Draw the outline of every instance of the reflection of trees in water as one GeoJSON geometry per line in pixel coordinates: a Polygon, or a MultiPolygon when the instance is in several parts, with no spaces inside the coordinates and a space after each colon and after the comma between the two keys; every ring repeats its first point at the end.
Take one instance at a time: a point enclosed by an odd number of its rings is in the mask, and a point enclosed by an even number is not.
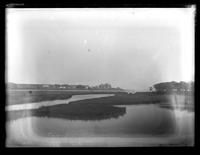
{"type": "Polygon", "coordinates": [[[38,109],[29,110],[25,110],[13,111],[8,113],[8,120],[13,120],[24,117],[32,116],[43,117],[60,118],[72,120],[103,120],[107,119],[116,118],[116,119],[126,114],[126,108],[124,107],[105,106],[99,105],[98,106],[94,105],[76,105],[70,104],[72,105],[59,105],[44,107],[42,107],[38,109]]]}
{"type": "Polygon", "coordinates": [[[167,103],[165,104],[160,104],[159,107],[168,109],[172,110],[176,110],[176,109],[184,111],[193,112],[194,112],[194,106],[192,105],[180,106],[177,108],[171,103],[167,103]]]}
{"type": "Polygon", "coordinates": [[[171,101],[163,104],[160,104],[160,107],[163,108],[167,108],[173,110],[180,110],[189,111],[193,112],[194,110],[194,96],[190,94],[189,95],[185,93],[181,94],[180,94],[176,92],[175,91],[172,95],[171,93],[171,101]]]}

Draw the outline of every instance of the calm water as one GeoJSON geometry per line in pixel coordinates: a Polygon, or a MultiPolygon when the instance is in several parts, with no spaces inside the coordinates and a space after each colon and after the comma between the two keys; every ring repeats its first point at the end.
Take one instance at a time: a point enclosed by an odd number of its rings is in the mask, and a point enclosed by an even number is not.
{"type": "MultiPolygon", "coordinates": [[[[70,120],[54,118],[42,117],[30,117],[22,118],[9,122],[7,126],[8,139],[13,142],[17,142],[19,144],[30,145],[35,143],[43,145],[47,144],[55,146],[56,145],[60,146],[62,142],[62,144],[68,142],[67,147],[71,144],[69,141],[73,142],[76,138],[77,140],[74,145],[85,143],[85,142],[82,138],[89,139],[88,143],[90,142],[94,144],[99,140],[104,137],[108,138],[124,138],[125,142],[131,138],[131,144],[139,142],[140,141],[134,138],[149,138],[141,141],[143,143],[147,142],[151,138],[155,139],[155,138],[159,139],[159,144],[162,141],[166,142],[164,137],[171,138],[190,138],[194,135],[193,129],[194,123],[193,125],[194,114],[193,112],[177,111],[161,108],[155,105],[130,105],[122,107],[126,107],[126,114],[122,116],[117,119],[110,119],[98,121],[90,121],[70,120]]],[[[106,140],[108,144],[113,144],[114,146],[116,140],[111,140],[111,142],[110,142],[104,138],[101,141],[104,145],[106,140]]],[[[150,142],[154,142],[154,140],[150,140],[150,142]]]]}

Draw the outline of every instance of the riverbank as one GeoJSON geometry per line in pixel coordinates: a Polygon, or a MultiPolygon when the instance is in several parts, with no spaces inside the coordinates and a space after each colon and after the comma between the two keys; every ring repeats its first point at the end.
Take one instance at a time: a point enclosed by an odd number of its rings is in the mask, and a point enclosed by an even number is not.
{"type": "MultiPolygon", "coordinates": [[[[73,101],[73,100],[67,104],[62,99],[58,105],[51,104],[51,101],[45,103],[49,104],[49,105],[38,108],[39,109],[10,111],[8,113],[8,120],[16,119],[22,117],[33,116],[50,117],[61,118],[75,120],[99,120],[112,118],[116,118],[125,114],[127,109],[123,107],[116,107],[116,105],[121,105],[152,104],[156,104],[163,108],[168,108],[173,109],[178,107],[182,107],[179,109],[194,111],[194,105],[192,96],[177,95],[170,94],[142,93],[128,94],[124,92],[119,92],[114,94],[114,96],[103,97],[99,98],[93,98],[81,100],[77,100],[73,101]]],[[[86,92],[57,92],[46,92],[40,93],[29,94],[29,99],[33,97],[32,101],[48,100],[52,100],[55,98],[59,99],[66,98],[73,95],[73,93],[80,94],[85,94],[86,92]]],[[[25,101],[22,96],[21,100],[25,101]]],[[[20,95],[16,97],[20,98],[20,95]]],[[[38,103],[32,103],[36,105],[38,103]]]]}
{"type": "Polygon", "coordinates": [[[121,93],[119,92],[114,91],[96,90],[57,90],[22,90],[18,91],[7,91],[7,105],[11,105],[29,103],[45,101],[60,100],[68,99],[72,97],[74,95],[78,95],[95,94],[112,94],[121,93]]]}
{"type": "Polygon", "coordinates": [[[61,90],[63,91],[57,90],[59,91],[47,90],[48,91],[41,90],[33,91],[29,90],[25,90],[23,91],[7,91],[7,105],[20,104],[36,102],[47,101],[60,100],[67,99],[71,98],[73,95],[77,95],[98,94],[115,94],[115,98],[114,96],[110,98],[99,100],[98,101],[94,100],[92,100],[96,102],[94,103],[106,102],[106,104],[110,104],[113,105],[113,103],[117,105],[126,104],[130,104],[145,103],[151,103],[170,102],[172,98],[180,98],[180,96],[184,97],[184,99],[180,99],[190,103],[193,102],[193,94],[169,94],[165,93],[145,92],[137,92],[134,94],[129,94],[126,92],[113,91],[99,90],[98,91],[94,90],[79,90],[73,91],[65,90],[67,91],[61,90]]]}
{"type": "Polygon", "coordinates": [[[95,103],[95,105],[105,105],[109,106],[120,105],[127,105],[146,104],[154,104],[158,105],[163,108],[168,108],[172,109],[177,108],[184,110],[194,111],[194,96],[191,94],[162,94],[158,93],[142,92],[137,92],[139,93],[132,94],[122,93],[118,93],[113,96],[105,98],[94,99],[90,100],[85,100],[73,102],[70,102],[70,104],[79,104],[90,105],[95,103]]]}

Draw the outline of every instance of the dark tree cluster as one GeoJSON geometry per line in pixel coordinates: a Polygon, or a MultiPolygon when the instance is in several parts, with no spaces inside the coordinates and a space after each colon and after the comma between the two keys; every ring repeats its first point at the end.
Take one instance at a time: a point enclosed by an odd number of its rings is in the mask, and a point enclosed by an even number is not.
{"type": "Polygon", "coordinates": [[[178,82],[173,81],[171,82],[165,82],[156,84],[153,86],[157,92],[175,92],[173,91],[182,92],[193,92],[194,90],[194,82],[182,82],[184,81],[178,82]]]}

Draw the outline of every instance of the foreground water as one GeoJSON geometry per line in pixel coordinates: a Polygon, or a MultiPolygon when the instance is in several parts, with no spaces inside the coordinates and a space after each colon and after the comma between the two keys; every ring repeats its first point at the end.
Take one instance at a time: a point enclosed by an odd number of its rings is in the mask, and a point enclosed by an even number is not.
{"type": "MultiPolygon", "coordinates": [[[[192,145],[194,136],[194,113],[192,112],[176,110],[165,109],[153,104],[147,105],[136,105],[122,106],[126,108],[126,114],[116,119],[110,119],[98,121],[92,121],[70,120],[58,118],[40,117],[26,117],[11,121],[12,122],[7,122],[7,129],[8,145],[13,146],[19,145],[26,146],[137,146],[166,145],[185,145],[192,145]]],[[[83,95],[78,97],[80,100],[87,97],[83,95]]]]}

